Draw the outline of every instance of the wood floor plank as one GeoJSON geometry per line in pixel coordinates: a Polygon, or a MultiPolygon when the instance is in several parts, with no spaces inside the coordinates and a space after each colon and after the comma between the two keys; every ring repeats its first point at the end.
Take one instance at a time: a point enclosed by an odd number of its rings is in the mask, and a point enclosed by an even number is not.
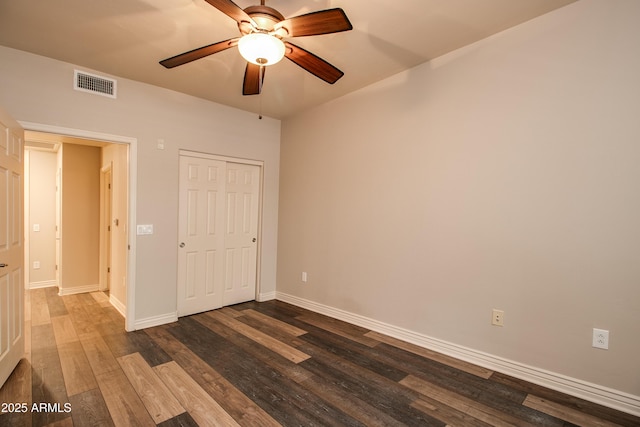
{"type": "Polygon", "coordinates": [[[25,353],[24,357],[30,364],[31,362],[32,348],[32,334],[31,321],[26,321],[25,324],[24,334],[25,338],[25,353]]]}
{"type": "Polygon", "coordinates": [[[274,300],[259,303],[255,301],[251,301],[233,306],[233,308],[239,311],[250,308],[260,312],[276,319],[290,323],[290,321],[296,317],[309,313],[309,311],[305,309],[282,301],[274,300]]]}
{"type": "Polygon", "coordinates": [[[142,331],[126,332],[122,329],[114,332],[103,333],[102,336],[112,353],[117,358],[134,353],[139,353],[151,367],[168,362],[172,359],[160,348],[142,331]]]}
{"type": "Polygon", "coordinates": [[[501,412],[495,409],[465,397],[457,394],[411,375],[404,379],[399,383],[426,396],[466,414],[470,415],[479,420],[494,426],[534,426],[534,424],[501,412]]]}
{"type": "Polygon", "coordinates": [[[372,347],[356,342],[320,328],[309,326],[309,332],[299,338],[301,341],[311,344],[318,348],[322,349],[343,360],[351,363],[367,371],[373,372],[378,375],[383,376],[393,381],[398,381],[405,377],[410,372],[405,369],[389,358],[384,359],[378,350],[378,346],[372,347]]]}
{"type": "Polygon", "coordinates": [[[50,314],[46,296],[44,289],[38,289],[30,291],[31,297],[30,296],[31,304],[31,318],[32,326],[36,326],[50,323],[50,314]]]}
{"type": "Polygon", "coordinates": [[[640,417],[635,416],[572,396],[512,377],[508,375],[497,372],[492,375],[491,380],[522,391],[527,395],[534,395],[546,400],[555,402],[579,412],[591,415],[596,418],[606,420],[620,425],[632,427],[640,426],[640,417]]]}
{"type": "Polygon", "coordinates": [[[235,318],[242,316],[240,312],[235,309],[231,307],[223,307],[216,311],[218,311],[230,317],[235,318]]]}
{"type": "Polygon", "coordinates": [[[117,359],[129,381],[139,396],[156,424],[167,420],[185,412],[185,410],[162,381],[157,376],[152,369],[146,362],[139,353],[135,353],[121,357],[117,359]]]}
{"type": "Polygon", "coordinates": [[[27,322],[31,322],[31,292],[32,291],[28,290],[24,293],[24,310],[25,321],[27,322]]]}
{"type": "Polygon", "coordinates": [[[46,425],[45,427],[72,427],[74,426],[73,421],[71,416],[68,416],[58,421],[55,421],[46,425]]]}
{"type": "Polygon", "coordinates": [[[120,427],[130,426],[133,427],[156,427],[155,423],[146,409],[140,398],[125,375],[121,370],[116,370],[108,373],[104,373],[96,376],[99,387],[112,419],[115,426],[120,427]]]}
{"type": "Polygon", "coordinates": [[[21,359],[14,370],[0,390],[0,403],[15,402],[31,402],[31,366],[26,359],[21,359]]]}
{"type": "Polygon", "coordinates": [[[297,337],[303,335],[307,333],[307,331],[297,327],[285,322],[281,321],[269,316],[261,313],[253,309],[247,309],[240,312],[243,315],[253,318],[261,322],[265,325],[269,327],[297,337]]]}
{"type": "Polygon", "coordinates": [[[91,292],[90,294],[96,301],[101,307],[107,307],[111,306],[111,304],[109,298],[104,292],[98,291],[96,292],[91,292]]]}
{"type": "Polygon", "coordinates": [[[619,424],[612,423],[575,410],[571,408],[530,394],[523,403],[524,406],[540,411],[557,418],[564,420],[573,424],[598,427],[608,427],[619,426],[619,424]]]}
{"type": "Polygon", "coordinates": [[[53,287],[44,288],[44,292],[46,297],[50,315],[52,317],[62,316],[68,314],[66,307],[63,302],[59,296],[59,290],[57,286],[51,286],[53,287]]]}
{"type": "MultiPolygon", "coordinates": [[[[32,400],[32,386],[31,365],[26,359],[22,359],[0,390],[0,403],[25,403],[30,407],[32,400]]],[[[0,426],[7,427],[26,427],[31,426],[32,413],[28,412],[12,412],[0,413],[0,426]]]]}
{"type": "Polygon", "coordinates": [[[259,331],[235,319],[216,311],[207,312],[207,315],[233,329],[272,351],[277,353],[289,360],[295,363],[299,363],[309,358],[310,356],[259,331]]]}
{"type": "Polygon", "coordinates": [[[199,427],[197,422],[190,416],[188,412],[184,413],[170,419],[159,424],[158,423],[158,427],[199,427]]]}
{"type": "Polygon", "coordinates": [[[75,330],[78,335],[86,333],[96,332],[97,328],[100,323],[101,314],[91,305],[86,305],[83,303],[84,299],[80,297],[80,293],[73,295],[68,295],[61,297],[69,315],[73,322],[75,330]]]}
{"type": "Polygon", "coordinates": [[[167,330],[163,328],[151,328],[146,331],[190,376],[237,421],[243,426],[256,427],[276,427],[281,425],[214,369],[194,353],[167,330]]]}
{"type": "Polygon", "coordinates": [[[120,367],[101,335],[96,332],[88,334],[84,334],[80,336],[80,341],[90,365],[95,375],[105,374],[110,372],[119,370],[120,367]]]}
{"type": "Polygon", "coordinates": [[[176,362],[172,361],[165,364],[156,366],[153,369],[159,377],[188,412],[198,425],[205,427],[216,427],[239,426],[237,422],[179,366],[176,362]]]}
{"type": "Polygon", "coordinates": [[[51,322],[53,326],[54,334],[58,345],[65,344],[65,343],[74,342],[79,340],[72,321],[71,316],[67,315],[61,315],[63,316],[52,317],[51,322]]]}
{"type": "Polygon", "coordinates": [[[335,334],[354,341],[369,347],[374,347],[379,344],[379,341],[371,337],[366,335],[369,331],[363,328],[348,324],[344,322],[317,314],[313,313],[295,317],[297,319],[309,324],[331,332],[335,334]]]}
{"type": "Polygon", "coordinates": [[[490,378],[493,373],[493,371],[474,365],[470,363],[455,359],[449,356],[400,340],[377,332],[372,331],[365,334],[365,335],[379,341],[413,353],[439,362],[463,371],[486,379],[490,378]]]}
{"type": "Polygon", "coordinates": [[[312,374],[296,363],[285,359],[274,353],[269,351],[264,351],[263,347],[257,346],[253,340],[217,321],[210,316],[204,314],[194,316],[193,319],[205,326],[212,331],[228,340],[233,344],[281,374],[299,383],[312,376],[312,374]]]}
{"type": "MultiPolygon", "coordinates": [[[[32,326],[32,359],[31,363],[32,387],[32,401],[38,403],[42,402],[63,404],[69,401],[65,385],[60,358],[56,344],[52,325],[50,323],[32,326]]],[[[43,426],[67,417],[67,414],[62,414],[55,412],[32,412],[32,422],[34,426],[43,426]]]]}
{"type": "Polygon", "coordinates": [[[302,349],[313,357],[301,363],[301,365],[317,376],[346,391],[353,396],[384,412],[394,419],[401,425],[431,425],[436,426],[445,424],[411,407],[411,403],[415,401],[420,396],[418,392],[402,386],[397,382],[369,370],[335,355],[329,351],[307,344],[302,349]]]}
{"type": "Polygon", "coordinates": [[[488,427],[492,425],[463,412],[457,410],[446,405],[423,396],[423,397],[410,404],[415,408],[431,416],[444,422],[449,426],[482,427],[488,427]]]}
{"type": "Polygon", "coordinates": [[[100,390],[96,388],[70,397],[70,401],[72,409],[71,413],[74,426],[83,426],[102,427],[115,426],[100,390]]]}
{"type": "Polygon", "coordinates": [[[368,427],[389,426],[398,424],[398,421],[388,414],[381,410],[371,405],[362,399],[357,397],[337,384],[318,375],[314,375],[301,382],[302,385],[320,398],[325,400],[368,427]]]}
{"type": "Polygon", "coordinates": [[[80,342],[75,341],[58,345],[58,350],[60,357],[61,364],[67,395],[72,396],[93,389],[97,388],[97,383],[86,355],[80,342]]]}

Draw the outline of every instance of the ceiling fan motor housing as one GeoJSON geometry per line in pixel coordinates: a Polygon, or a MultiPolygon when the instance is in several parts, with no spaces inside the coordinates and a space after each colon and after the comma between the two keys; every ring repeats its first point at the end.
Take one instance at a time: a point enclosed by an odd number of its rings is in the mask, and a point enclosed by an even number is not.
{"type": "MultiPolygon", "coordinates": [[[[273,31],[275,24],[284,20],[284,16],[274,9],[270,7],[262,5],[248,6],[244,11],[246,14],[250,16],[257,25],[259,31],[269,32],[273,31]]],[[[238,24],[238,28],[243,35],[249,34],[255,30],[249,22],[243,21],[238,24]]],[[[286,36],[286,28],[283,34],[276,34],[281,37],[286,36]]],[[[279,29],[277,33],[281,33],[279,29]]]]}

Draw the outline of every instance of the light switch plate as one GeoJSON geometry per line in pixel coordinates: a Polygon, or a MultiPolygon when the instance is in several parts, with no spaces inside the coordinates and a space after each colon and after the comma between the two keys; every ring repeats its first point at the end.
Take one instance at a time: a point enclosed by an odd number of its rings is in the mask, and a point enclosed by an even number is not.
{"type": "Polygon", "coordinates": [[[136,232],[137,230],[137,235],[149,235],[153,234],[153,225],[151,224],[147,224],[145,225],[137,225],[136,232]]]}

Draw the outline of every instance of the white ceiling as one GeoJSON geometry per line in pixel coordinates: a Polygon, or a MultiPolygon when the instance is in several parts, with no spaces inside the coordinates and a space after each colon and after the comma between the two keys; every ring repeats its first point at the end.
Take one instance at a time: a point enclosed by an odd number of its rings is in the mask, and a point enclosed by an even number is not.
{"type": "MultiPolygon", "coordinates": [[[[345,72],[345,76],[334,85],[327,84],[286,59],[266,69],[263,93],[259,96],[241,95],[245,63],[235,48],[171,69],[165,69],[158,61],[192,49],[234,37],[239,34],[236,22],[202,0],[0,0],[0,45],[18,49],[64,61],[111,75],[148,83],[271,117],[283,118],[336,98],[451,51],[568,4],[576,0],[267,0],[266,5],[275,8],[287,17],[335,7],[343,8],[353,25],[353,31],[334,34],[290,39],[296,44],[314,53],[345,72]]],[[[242,8],[258,4],[260,0],[234,0],[242,8]]]]}

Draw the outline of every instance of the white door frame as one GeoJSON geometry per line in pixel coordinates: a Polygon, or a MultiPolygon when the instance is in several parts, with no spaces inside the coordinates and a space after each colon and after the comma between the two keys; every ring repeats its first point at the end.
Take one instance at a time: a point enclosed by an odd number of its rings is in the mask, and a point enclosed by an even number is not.
{"type": "Polygon", "coordinates": [[[135,294],[136,260],[136,204],[137,196],[136,192],[137,184],[137,138],[84,130],[30,122],[18,121],[25,131],[34,131],[102,141],[120,144],[128,144],[129,167],[128,190],[129,197],[128,210],[128,220],[129,228],[128,233],[129,249],[127,253],[127,275],[125,327],[126,331],[131,331],[135,330],[135,294]]]}
{"type": "Polygon", "coordinates": [[[110,281],[111,274],[109,270],[112,262],[111,257],[111,253],[112,243],[111,239],[112,233],[110,228],[112,224],[112,207],[113,203],[111,186],[112,180],[112,161],[109,164],[101,168],[100,183],[100,237],[99,290],[101,291],[110,290],[111,286],[110,281]]]}
{"type": "MultiPolygon", "coordinates": [[[[257,235],[258,241],[256,257],[256,277],[255,298],[258,299],[261,287],[261,281],[262,237],[263,207],[264,183],[264,161],[235,157],[220,155],[180,149],[179,156],[185,156],[216,160],[243,164],[254,165],[260,167],[259,176],[260,184],[259,186],[257,235]]],[[[176,249],[180,243],[176,240],[176,249]]],[[[176,276],[176,288],[178,278],[176,276]]]]}

